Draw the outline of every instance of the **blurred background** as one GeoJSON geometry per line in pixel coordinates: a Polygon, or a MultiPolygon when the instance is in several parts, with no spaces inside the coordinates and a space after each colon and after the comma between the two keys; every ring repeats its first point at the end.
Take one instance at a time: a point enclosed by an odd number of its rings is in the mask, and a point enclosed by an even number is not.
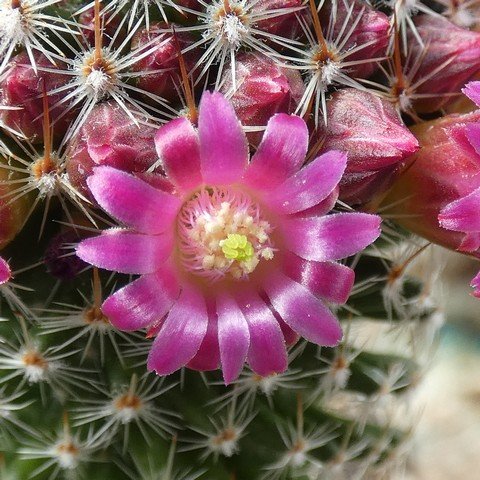
{"type": "Polygon", "coordinates": [[[455,253],[448,252],[442,249],[446,260],[446,269],[443,276],[444,286],[444,303],[446,322],[442,328],[438,346],[432,360],[431,367],[421,383],[415,400],[423,411],[414,440],[414,447],[407,474],[407,480],[478,480],[480,476],[480,300],[470,295],[469,283],[480,264],[455,253]]]}

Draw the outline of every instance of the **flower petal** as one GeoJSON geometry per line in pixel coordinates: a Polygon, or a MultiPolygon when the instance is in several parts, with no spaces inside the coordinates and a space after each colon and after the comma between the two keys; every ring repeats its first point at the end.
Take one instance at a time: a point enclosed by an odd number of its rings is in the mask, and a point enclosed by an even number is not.
{"type": "Polygon", "coordinates": [[[263,300],[255,292],[241,292],[238,296],[238,303],[245,317],[249,328],[250,340],[250,345],[247,357],[250,366],[253,371],[259,375],[264,376],[285,371],[288,363],[284,338],[281,329],[272,312],[263,300]]]}
{"type": "Polygon", "coordinates": [[[191,190],[202,183],[202,179],[200,169],[200,155],[198,135],[190,121],[185,118],[178,118],[169,122],[158,130],[155,136],[155,144],[158,155],[170,180],[180,189],[184,191],[191,190]]]}
{"type": "Polygon", "coordinates": [[[179,293],[180,289],[176,276],[171,269],[163,269],[152,274],[145,275],[122,288],[106,299],[102,306],[102,311],[116,328],[127,331],[142,329],[158,322],[168,313],[179,293]]]}
{"type": "Polygon", "coordinates": [[[245,174],[245,182],[253,188],[268,189],[275,188],[298,171],[305,160],[308,147],[308,130],[304,121],[297,116],[280,113],[270,118],[262,140],[245,174]]]}
{"type": "Polygon", "coordinates": [[[152,234],[161,233],[171,227],[181,204],[180,200],[174,196],[155,188],[130,174],[107,166],[94,168],[94,174],[87,179],[90,190],[101,207],[122,223],[143,233],[152,234]]]}
{"type": "Polygon", "coordinates": [[[463,93],[480,107],[480,81],[472,81],[467,84],[462,90],[463,93]]]}
{"type": "Polygon", "coordinates": [[[101,268],[122,273],[133,274],[143,274],[152,273],[159,269],[163,262],[171,253],[173,246],[173,237],[169,234],[151,236],[133,233],[118,229],[104,231],[98,236],[85,239],[76,246],[77,256],[86,262],[101,268]]]}
{"type": "MultiPolygon", "coordinates": [[[[475,150],[476,154],[480,156],[480,125],[476,123],[468,124],[464,127],[465,134],[470,144],[475,150]]],[[[476,157],[478,161],[478,156],[476,157]]]]}
{"type": "Polygon", "coordinates": [[[480,298],[480,271],[474,278],[471,283],[472,288],[474,288],[473,296],[480,298]]]}
{"type": "Polygon", "coordinates": [[[332,346],[337,345],[342,339],[342,329],[337,319],[330,310],[305,287],[297,283],[283,274],[278,272],[271,276],[264,286],[265,291],[273,307],[290,327],[304,338],[319,345],[332,346]]]}
{"type": "Polygon", "coordinates": [[[11,270],[7,262],[1,257],[0,258],[0,285],[4,284],[10,280],[11,276],[11,270]]]}
{"type": "Polygon", "coordinates": [[[268,197],[269,204],[286,214],[291,214],[306,210],[317,205],[330,195],[338,184],[345,170],[347,163],[347,158],[346,154],[336,151],[330,151],[317,158],[308,165],[289,178],[274,190],[268,197]]]}
{"type": "Polygon", "coordinates": [[[330,302],[338,304],[343,304],[347,301],[354,283],[355,275],[354,271],[350,268],[344,265],[333,262],[315,262],[305,260],[289,252],[284,258],[284,270],[287,275],[294,280],[304,286],[314,294],[330,302]]]}
{"type": "Polygon", "coordinates": [[[352,255],[360,251],[370,244],[379,237],[381,218],[376,215],[361,213],[340,213],[321,217],[295,218],[286,220],[283,226],[283,231],[287,248],[299,256],[307,260],[321,261],[338,260],[352,255]]]}
{"type": "Polygon", "coordinates": [[[464,232],[480,232],[480,187],[470,194],[453,202],[450,203],[443,208],[438,216],[439,222],[442,227],[449,230],[464,232]]]}
{"type": "Polygon", "coordinates": [[[205,92],[202,96],[199,111],[198,127],[200,142],[201,172],[204,182],[208,184],[228,184],[240,179],[247,165],[248,157],[248,145],[245,134],[232,106],[223,95],[217,92],[205,92]]]}
{"type": "Polygon", "coordinates": [[[220,358],[218,334],[218,330],[217,317],[215,312],[209,313],[208,328],[199,350],[187,366],[192,369],[202,371],[209,371],[218,369],[220,365],[220,358]]]}
{"type": "Polygon", "coordinates": [[[208,325],[208,316],[204,297],[198,290],[188,285],[183,288],[177,301],[173,306],[159,333],[154,342],[148,357],[147,365],[149,370],[154,370],[159,375],[167,375],[172,373],[184,366],[196,355],[206,334],[208,325]]]}
{"type": "Polygon", "coordinates": [[[220,348],[220,354],[225,385],[237,379],[243,368],[250,344],[250,336],[248,324],[238,305],[232,297],[226,294],[220,294],[217,298],[218,332],[218,337],[220,348]]]}

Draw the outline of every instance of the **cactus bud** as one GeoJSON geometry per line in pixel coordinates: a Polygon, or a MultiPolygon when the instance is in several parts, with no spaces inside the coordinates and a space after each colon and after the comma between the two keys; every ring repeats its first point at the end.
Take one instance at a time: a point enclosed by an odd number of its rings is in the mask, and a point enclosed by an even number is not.
{"type": "MultiPolygon", "coordinates": [[[[298,10],[294,10],[294,11],[280,15],[275,16],[271,15],[264,19],[256,22],[256,28],[273,35],[276,35],[288,38],[295,38],[300,33],[301,29],[300,24],[295,16],[298,15],[298,10]]],[[[255,11],[259,13],[263,11],[271,13],[279,9],[300,8],[304,2],[301,0],[259,0],[258,2],[254,2],[255,11]]]]}
{"type": "Polygon", "coordinates": [[[439,109],[448,102],[450,97],[444,94],[460,93],[460,88],[480,70],[480,33],[466,30],[457,26],[445,19],[434,16],[424,15],[416,17],[415,23],[419,34],[427,46],[420,46],[411,36],[410,41],[411,49],[409,53],[412,58],[423,58],[411,83],[415,84],[423,79],[427,79],[416,88],[416,94],[426,94],[430,97],[417,100],[415,106],[417,112],[424,113],[432,112],[439,109]]]}
{"type": "MultiPolygon", "coordinates": [[[[265,126],[272,115],[279,112],[292,113],[296,108],[303,94],[305,88],[300,73],[296,70],[283,68],[266,56],[253,53],[244,53],[237,57],[236,66],[237,88],[231,98],[236,114],[244,126],[265,126]]],[[[221,91],[226,93],[232,90],[232,73],[230,68],[226,80],[223,84],[221,91]]],[[[262,136],[262,132],[249,132],[248,137],[251,144],[258,144],[262,136]]]]}
{"type": "MultiPolygon", "coordinates": [[[[178,54],[194,42],[193,38],[189,33],[183,32],[164,32],[171,27],[165,23],[150,24],[149,29],[143,29],[137,32],[133,38],[131,47],[133,51],[148,43],[150,49],[152,45],[158,45],[157,49],[146,57],[136,62],[132,67],[132,71],[142,72],[141,76],[137,77],[137,87],[144,90],[174,102],[178,99],[178,90],[180,71],[178,54]],[[155,42],[151,45],[151,40],[156,37],[155,42]]],[[[195,65],[200,56],[198,49],[191,49],[183,55],[187,71],[191,71],[195,65]]]]}
{"type": "Polygon", "coordinates": [[[31,201],[30,197],[26,195],[19,196],[15,194],[18,184],[14,182],[21,176],[16,172],[12,171],[7,164],[7,160],[0,155],[0,249],[7,245],[19,232],[23,227],[27,213],[30,207],[31,201]]]}
{"type": "MultiPolygon", "coordinates": [[[[356,52],[348,56],[348,62],[360,61],[385,56],[388,45],[390,24],[387,16],[383,13],[374,9],[364,2],[355,1],[351,2],[335,2],[325,9],[329,9],[322,16],[324,32],[329,28],[328,23],[335,13],[336,15],[336,20],[333,26],[333,33],[332,38],[348,38],[345,44],[341,50],[346,51],[358,48],[356,52]],[[344,23],[349,21],[348,28],[353,28],[347,37],[345,34],[345,28],[344,23]],[[358,16],[360,18],[357,23],[358,16]]],[[[373,61],[350,66],[348,73],[350,77],[365,78],[371,75],[377,68],[377,63],[373,61]]]]}
{"type": "Polygon", "coordinates": [[[467,250],[480,256],[479,245],[474,236],[465,232],[451,230],[451,212],[444,210],[448,206],[458,206],[457,202],[475,192],[480,186],[480,156],[469,132],[475,122],[480,122],[480,110],[471,113],[462,115],[449,115],[442,118],[420,124],[412,129],[420,142],[421,149],[411,160],[408,166],[398,179],[385,202],[388,207],[387,213],[398,217],[398,223],[410,230],[436,243],[452,249],[467,250]],[[443,210],[443,216],[439,220],[439,215],[443,210]]]}
{"type": "MultiPolygon", "coordinates": [[[[66,84],[69,80],[68,76],[52,72],[55,68],[45,56],[39,53],[35,53],[35,63],[38,69],[36,74],[27,54],[23,52],[16,56],[9,71],[5,74],[0,83],[0,105],[6,107],[21,107],[21,108],[0,110],[0,123],[13,130],[19,131],[32,142],[40,144],[43,140],[43,91],[49,92],[66,84]],[[41,71],[42,67],[48,68],[50,71],[41,71]]],[[[63,135],[72,119],[72,113],[66,114],[59,118],[65,111],[67,104],[55,106],[68,92],[63,91],[62,93],[48,94],[48,101],[52,120],[55,125],[54,131],[57,136],[63,135]]]]}
{"type": "Polygon", "coordinates": [[[155,129],[144,125],[137,126],[116,102],[106,102],[95,106],[77,135],[72,139],[68,148],[67,159],[67,170],[71,183],[89,198],[92,198],[87,187],[86,180],[93,171],[94,166],[107,165],[129,172],[144,172],[158,160],[155,149],[154,142],[155,129]]]}
{"type": "MultiPolygon", "coordinates": [[[[118,48],[125,37],[126,32],[121,23],[121,17],[117,16],[112,16],[103,23],[103,38],[105,44],[109,44],[114,37],[116,40],[111,44],[118,48]],[[121,32],[117,32],[119,28],[123,28],[121,32]]],[[[79,24],[87,28],[82,28],[83,34],[83,39],[87,46],[95,46],[95,9],[92,7],[81,13],[78,18],[79,24]]]]}
{"type": "Polygon", "coordinates": [[[404,125],[393,107],[389,102],[369,93],[352,89],[345,89],[335,93],[327,106],[328,124],[320,129],[319,135],[324,136],[322,151],[339,150],[348,153],[348,165],[340,185],[340,199],[352,204],[364,204],[381,196],[389,186],[403,161],[418,149],[418,142],[404,125]]]}

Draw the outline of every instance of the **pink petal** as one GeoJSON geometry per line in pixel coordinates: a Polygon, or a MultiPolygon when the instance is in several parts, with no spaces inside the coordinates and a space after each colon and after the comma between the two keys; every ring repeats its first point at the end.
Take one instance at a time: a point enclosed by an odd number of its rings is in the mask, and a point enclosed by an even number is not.
{"type": "Polygon", "coordinates": [[[247,165],[248,157],[248,146],[245,134],[232,106],[223,95],[217,92],[204,92],[200,103],[198,127],[200,142],[201,169],[204,182],[208,184],[229,184],[239,179],[242,175],[247,165]]]}
{"type": "Polygon", "coordinates": [[[209,371],[218,369],[220,365],[220,354],[219,350],[218,327],[217,317],[215,312],[209,313],[208,328],[199,350],[187,366],[192,369],[200,371],[209,371]]]}
{"type": "Polygon", "coordinates": [[[77,245],[76,250],[77,256],[86,262],[101,268],[122,273],[133,274],[142,274],[153,273],[161,267],[163,262],[171,253],[173,246],[173,237],[169,234],[151,236],[133,233],[118,229],[105,230],[98,236],[86,239],[77,245]]]}
{"type": "Polygon", "coordinates": [[[464,232],[480,232],[480,188],[479,188],[470,194],[453,202],[450,203],[443,208],[438,216],[439,222],[442,227],[449,230],[464,232]]]}
{"type": "Polygon", "coordinates": [[[270,118],[262,140],[245,174],[245,180],[251,187],[263,189],[276,187],[298,171],[305,160],[308,147],[308,140],[309,136],[306,124],[300,117],[279,113],[270,118]]]}
{"type": "Polygon", "coordinates": [[[320,261],[338,260],[352,255],[360,251],[370,244],[379,237],[381,218],[375,215],[360,213],[340,213],[321,217],[297,218],[285,220],[283,231],[287,248],[299,256],[307,260],[320,261]]]}
{"type": "Polygon", "coordinates": [[[475,150],[476,154],[480,156],[480,125],[476,123],[474,124],[468,124],[464,127],[465,133],[470,144],[475,150]]]}
{"type": "Polygon", "coordinates": [[[253,371],[259,375],[264,376],[285,371],[288,363],[285,345],[285,341],[280,327],[273,314],[264,301],[255,292],[242,292],[239,296],[239,305],[245,317],[249,328],[250,340],[250,345],[247,357],[250,366],[253,371]]]}
{"type": "Polygon", "coordinates": [[[1,257],[0,258],[0,285],[4,284],[10,280],[11,276],[11,271],[9,266],[7,262],[1,257]]]}
{"type": "Polygon", "coordinates": [[[152,274],[145,275],[122,288],[106,299],[102,306],[102,311],[116,328],[127,331],[131,331],[141,329],[157,323],[168,313],[179,293],[180,289],[176,276],[171,269],[163,269],[152,274]]]}
{"type": "Polygon", "coordinates": [[[107,166],[94,168],[94,174],[87,179],[88,186],[100,206],[119,221],[140,232],[150,234],[156,234],[161,233],[171,227],[181,204],[178,198],[153,187],[130,174],[107,166]]]}
{"type": "Polygon", "coordinates": [[[304,286],[314,294],[330,302],[338,304],[343,304],[347,301],[354,283],[355,275],[354,271],[349,267],[333,262],[314,262],[305,260],[289,252],[284,259],[284,272],[291,278],[304,286]]]}
{"type": "Polygon", "coordinates": [[[467,84],[462,90],[463,93],[480,107],[480,81],[472,81],[467,84]]]}
{"type": "Polygon", "coordinates": [[[299,284],[282,274],[278,272],[271,276],[264,286],[266,292],[273,307],[290,327],[300,335],[310,341],[319,345],[332,346],[337,345],[342,339],[342,330],[338,321],[331,311],[305,287],[299,284]]]}
{"type": "Polygon", "coordinates": [[[471,233],[466,233],[460,244],[457,248],[457,250],[462,252],[477,253],[477,257],[480,249],[480,232],[469,232],[471,233]]]}
{"type": "Polygon", "coordinates": [[[195,188],[202,183],[200,168],[200,156],[198,135],[190,121],[185,118],[178,118],[171,121],[159,129],[155,136],[155,144],[158,155],[164,167],[166,174],[177,187],[184,191],[188,191],[195,188]]]}
{"type": "Polygon", "coordinates": [[[272,205],[286,214],[291,214],[306,210],[317,205],[329,196],[336,188],[345,170],[347,163],[347,158],[346,154],[336,151],[331,151],[324,154],[299,171],[293,176],[289,178],[279,186],[268,196],[268,200],[272,205]]]}
{"type": "Polygon", "coordinates": [[[192,286],[185,286],[182,291],[177,301],[173,306],[159,333],[154,342],[147,361],[148,370],[154,370],[159,375],[167,375],[172,373],[184,366],[196,355],[206,334],[208,325],[208,316],[204,296],[192,286]]]}
{"type": "Polygon", "coordinates": [[[480,271],[474,278],[471,283],[472,288],[474,288],[473,296],[480,298],[480,271]]]}
{"type": "Polygon", "coordinates": [[[250,336],[247,322],[239,307],[233,298],[226,294],[220,294],[217,298],[218,330],[218,338],[220,346],[220,354],[225,385],[237,379],[243,368],[250,344],[250,336]]]}

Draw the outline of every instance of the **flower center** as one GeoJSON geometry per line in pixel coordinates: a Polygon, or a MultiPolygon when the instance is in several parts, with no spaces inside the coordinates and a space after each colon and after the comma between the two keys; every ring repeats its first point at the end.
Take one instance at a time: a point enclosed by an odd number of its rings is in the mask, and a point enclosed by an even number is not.
{"type": "Polygon", "coordinates": [[[180,240],[180,254],[182,262],[187,271],[216,281],[223,278],[244,279],[255,270],[262,259],[271,260],[275,255],[271,235],[273,228],[262,216],[259,205],[243,192],[223,187],[203,188],[184,204],[179,215],[178,229],[180,240]]]}

